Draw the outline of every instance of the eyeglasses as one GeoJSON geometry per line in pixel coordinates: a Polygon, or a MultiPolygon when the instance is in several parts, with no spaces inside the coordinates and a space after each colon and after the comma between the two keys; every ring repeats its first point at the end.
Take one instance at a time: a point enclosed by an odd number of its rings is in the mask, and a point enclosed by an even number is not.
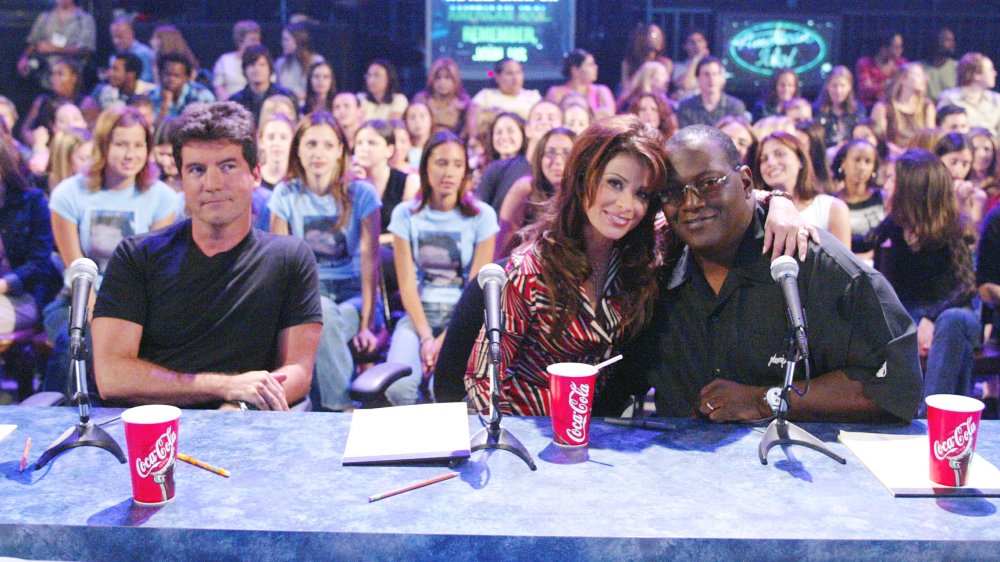
{"type": "Polygon", "coordinates": [[[565,160],[570,156],[570,150],[566,149],[561,150],[553,149],[546,149],[543,153],[543,158],[550,160],[554,160],[559,157],[565,160]]]}
{"type": "Polygon", "coordinates": [[[717,196],[721,191],[724,184],[734,172],[738,173],[741,168],[737,168],[718,178],[706,178],[694,183],[683,185],[676,184],[672,185],[668,185],[668,188],[658,194],[663,205],[680,206],[683,202],[688,190],[692,191],[697,197],[703,201],[709,200],[717,196]]]}

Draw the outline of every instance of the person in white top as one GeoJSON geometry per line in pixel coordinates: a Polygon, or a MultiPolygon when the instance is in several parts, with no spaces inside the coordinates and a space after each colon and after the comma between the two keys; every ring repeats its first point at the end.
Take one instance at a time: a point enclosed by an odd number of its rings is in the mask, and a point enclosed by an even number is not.
{"type": "Polygon", "coordinates": [[[398,75],[393,64],[385,59],[375,59],[369,65],[365,75],[366,90],[358,93],[365,120],[378,119],[384,120],[401,119],[408,105],[407,97],[402,94],[398,75]]]}
{"type": "Polygon", "coordinates": [[[282,56],[278,58],[275,64],[275,74],[280,85],[292,91],[297,96],[299,104],[304,103],[309,69],[315,64],[325,60],[322,56],[314,51],[311,45],[310,33],[304,23],[293,23],[286,26],[281,35],[282,56]]]}
{"type": "Polygon", "coordinates": [[[526,119],[531,108],[542,99],[539,90],[524,90],[524,72],[520,63],[512,59],[506,58],[496,62],[493,76],[498,88],[483,88],[472,98],[468,115],[469,131],[477,131],[478,114],[483,110],[493,110],[494,115],[504,112],[513,112],[526,119]]]}
{"type": "Polygon", "coordinates": [[[776,131],[764,138],[757,153],[754,169],[757,182],[763,189],[780,190],[787,192],[804,220],[813,225],[827,230],[847,247],[851,247],[851,231],[848,208],[844,201],[818,191],[812,163],[801,143],[794,135],[781,131],[776,131]]]}
{"type": "Polygon", "coordinates": [[[959,61],[957,69],[958,87],[948,89],[942,92],[938,101],[938,108],[951,104],[964,108],[968,116],[969,123],[973,126],[985,128],[996,137],[1000,131],[1000,94],[991,90],[996,86],[997,72],[991,59],[980,53],[972,52],[964,55],[959,61]]]}
{"type": "Polygon", "coordinates": [[[243,73],[242,62],[242,54],[247,47],[261,44],[261,31],[258,23],[251,20],[242,20],[235,24],[232,31],[233,40],[236,50],[222,54],[217,60],[213,68],[213,83],[214,91],[218,100],[226,100],[232,95],[246,87],[247,83],[243,73]]]}

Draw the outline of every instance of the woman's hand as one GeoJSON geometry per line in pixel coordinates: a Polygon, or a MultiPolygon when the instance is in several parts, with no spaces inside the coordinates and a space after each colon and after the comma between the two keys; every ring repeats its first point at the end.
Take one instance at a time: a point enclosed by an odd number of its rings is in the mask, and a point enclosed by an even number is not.
{"type": "Polygon", "coordinates": [[[928,355],[931,344],[932,344],[934,332],[934,322],[925,317],[918,322],[917,335],[918,351],[921,357],[925,357],[928,355]]]}
{"type": "Polygon", "coordinates": [[[767,253],[770,248],[772,260],[782,255],[792,255],[797,248],[799,261],[805,261],[810,237],[816,243],[820,242],[818,231],[814,226],[806,223],[792,201],[783,197],[772,197],[769,203],[769,207],[765,224],[765,234],[763,252],[767,253]]]}
{"type": "Polygon", "coordinates": [[[369,353],[374,351],[377,349],[379,342],[378,337],[367,327],[362,327],[352,340],[352,343],[359,352],[369,353]]]}
{"type": "Polygon", "coordinates": [[[423,375],[426,380],[433,372],[437,362],[438,356],[446,333],[443,333],[438,336],[422,339],[420,349],[424,371],[423,375]]]}

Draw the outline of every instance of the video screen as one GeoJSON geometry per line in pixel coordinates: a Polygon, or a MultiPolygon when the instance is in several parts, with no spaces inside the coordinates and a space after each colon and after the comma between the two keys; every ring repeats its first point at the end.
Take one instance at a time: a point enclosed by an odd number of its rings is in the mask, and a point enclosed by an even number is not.
{"type": "Polygon", "coordinates": [[[457,62],[464,80],[488,80],[495,63],[506,57],[522,62],[527,80],[550,80],[561,79],[563,55],[574,47],[575,17],[575,0],[427,0],[427,34],[426,63],[428,70],[434,59],[445,56],[453,58],[457,62]]]}
{"type": "Polygon", "coordinates": [[[819,91],[825,78],[839,59],[841,21],[839,17],[791,17],[759,15],[720,14],[717,18],[716,39],[716,53],[722,60],[728,75],[727,90],[758,93],[767,87],[775,70],[787,67],[794,69],[799,78],[802,90],[810,93],[819,91]]]}

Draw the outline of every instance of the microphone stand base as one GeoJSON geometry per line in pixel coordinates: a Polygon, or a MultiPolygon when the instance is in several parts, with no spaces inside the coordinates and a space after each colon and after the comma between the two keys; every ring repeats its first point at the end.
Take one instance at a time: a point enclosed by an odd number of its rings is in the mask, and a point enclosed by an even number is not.
{"type": "Polygon", "coordinates": [[[800,445],[822,453],[841,464],[846,464],[846,460],[832,451],[821,441],[811,434],[795,425],[783,419],[775,419],[767,428],[760,443],[758,452],[760,460],[763,465],[767,465],[767,456],[770,449],[777,445],[800,445]]]}
{"type": "Polygon", "coordinates": [[[82,446],[93,446],[101,448],[111,453],[123,464],[127,462],[126,457],[117,443],[106,431],[88,420],[70,428],[61,436],[56,443],[46,450],[34,465],[33,469],[37,470],[43,467],[50,461],[63,452],[70,449],[82,446]]]}
{"type": "Polygon", "coordinates": [[[493,449],[504,450],[513,453],[524,461],[532,471],[537,470],[536,464],[526,449],[515,436],[500,426],[498,421],[492,422],[474,435],[471,439],[471,452],[475,452],[481,450],[493,449]]]}

